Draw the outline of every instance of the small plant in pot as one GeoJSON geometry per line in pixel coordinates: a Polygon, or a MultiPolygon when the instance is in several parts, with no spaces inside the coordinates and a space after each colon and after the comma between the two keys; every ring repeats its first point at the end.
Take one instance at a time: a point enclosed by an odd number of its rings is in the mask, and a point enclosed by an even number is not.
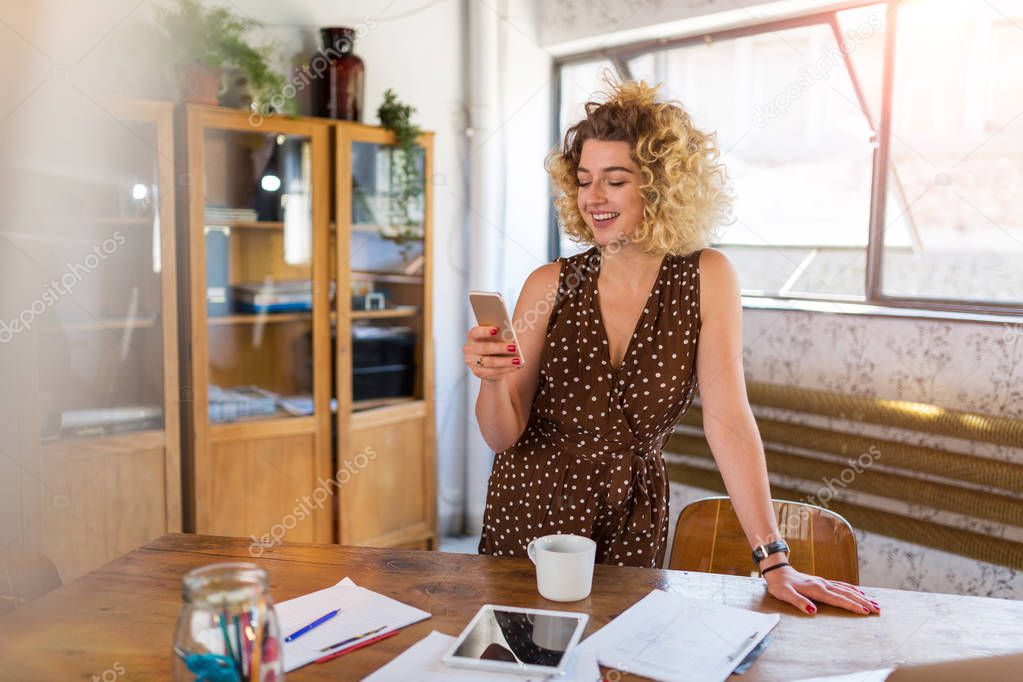
{"type": "Polygon", "coordinates": [[[395,91],[389,89],[385,92],[383,104],[378,108],[378,117],[382,125],[395,135],[395,143],[392,155],[391,174],[392,191],[390,199],[390,224],[381,229],[381,236],[392,240],[401,247],[403,257],[407,259],[415,244],[423,238],[423,223],[414,217],[424,199],[424,180],[420,166],[422,159],[422,148],[416,143],[422,131],[411,119],[416,108],[398,101],[395,91]]]}
{"type": "MultiPolygon", "coordinates": [[[[224,7],[213,6],[207,7],[199,0],[177,0],[174,4],[157,7],[154,41],[161,53],[166,56],[173,69],[182,99],[194,103],[218,104],[225,74],[230,73],[233,79],[243,77],[251,91],[254,106],[266,107],[272,96],[280,93],[285,84],[284,77],[270,67],[269,62],[274,58],[274,50],[271,46],[254,47],[245,40],[245,35],[254,28],[261,26],[259,22],[238,16],[224,7]]],[[[285,110],[291,103],[285,99],[285,110]]],[[[295,113],[289,110],[280,113],[295,113]]]]}

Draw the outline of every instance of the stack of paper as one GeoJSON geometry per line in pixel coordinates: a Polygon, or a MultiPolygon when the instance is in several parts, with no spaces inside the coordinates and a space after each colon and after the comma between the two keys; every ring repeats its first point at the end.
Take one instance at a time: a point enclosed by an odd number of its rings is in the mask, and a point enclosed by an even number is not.
{"type": "MultiPolygon", "coordinates": [[[[441,659],[456,638],[435,631],[365,679],[364,682],[468,682],[548,682],[550,677],[522,675],[455,668],[444,665],[441,659]]],[[[597,682],[600,678],[600,673],[595,657],[589,652],[583,652],[577,649],[564,675],[558,678],[558,682],[597,682]]]]}
{"type": "Polygon", "coordinates": [[[763,614],[657,590],[652,592],[584,641],[580,646],[594,653],[600,664],[625,672],[646,676],[664,682],[723,682],[752,649],[772,630],[781,618],[776,614],[763,614]]]}
{"type": "MultiPolygon", "coordinates": [[[[339,642],[375,631],[376,637],[431,617],[428,613],[367,589],[358,586],[346,577],[335,586],[279,603],[275,607],[283,638],[311,623],[330,611],[341,608],[341,612],[336,617],[283,645],[283,658],[286,673],[331,654],[342,651],[347,647],[324,650],[339,642]]],[[[354,646],[359,643],[357,639],[348,646],[354,646]]]]}

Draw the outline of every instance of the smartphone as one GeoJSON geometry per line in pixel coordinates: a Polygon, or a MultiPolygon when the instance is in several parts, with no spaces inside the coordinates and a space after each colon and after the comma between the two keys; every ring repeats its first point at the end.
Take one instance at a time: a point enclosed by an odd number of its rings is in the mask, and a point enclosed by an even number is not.
{"type": "Polygon", "coordinates": [[[496,354],[507,357],[518,357],[523,364],[524,358],[508,312],[502,297],[498,292],[489,292],[471,291],[469,297],[478,325],[498,328],[498,338],[506,343],[515,345],[515,352],[504,352],[496,354]]]}

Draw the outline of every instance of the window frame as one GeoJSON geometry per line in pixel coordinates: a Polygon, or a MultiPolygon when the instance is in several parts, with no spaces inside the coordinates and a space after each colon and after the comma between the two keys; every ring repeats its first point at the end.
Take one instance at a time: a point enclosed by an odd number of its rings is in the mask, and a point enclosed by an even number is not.
{"type": "MultiPolygon", "coordinates": [[[[893,91],[899,0],[850,0],[827,9],[770,21],[707,32],[683,34],[668,38],[648,40],[570,54],[555,58],[552,63],[551,143],[553,148],[561,144],[560,118],[562,69],[566,66],[600,60],[611,61],[621,79],[630,80],[629,60],[645,55],[707,42],[727,40],[814,25],[827,25],[834,31],[838,30],[837,14],[842,11],[881,4],[887,5],[881,80],[881,101],[879,119],[875,121],[868,110],[863,110],[874,130],[864,296],[797,294],[782,295],[743,291],[743,298],[757,308],[758,299],[768,308],[812,309],[822,303],[835,304],[836,312],[848,312],[860,306],[865,314],[877,314],[878,309],[891,309],[892,314],[916,317],[913,311],[935,313],[940,317],[994,322],[1004,316],[1015,317],[1023,315],[1023,303],[1016,304],[965,299],[902,296],[885,294],[882,287],[885,205],[888,193],[893,91]],[[783,302],[791,302],[789,306],[778,305],[783,302]]],[[[549,207],[549,255],[552,260],[560,256],[560,238],[556,211],[552,203],[549,207]]],[[[851,70],[845,59],[847,72],[856,81],[856,72],[851,70]]]]}

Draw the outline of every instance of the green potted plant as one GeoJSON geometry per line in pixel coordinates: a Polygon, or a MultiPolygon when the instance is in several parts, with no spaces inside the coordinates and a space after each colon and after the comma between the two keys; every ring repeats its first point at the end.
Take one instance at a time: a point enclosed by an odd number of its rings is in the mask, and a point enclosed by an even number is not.
{"type": "Polygon", "coordinates": [[[379,123],[394,134],[395,143],[392,155],[391,174],[392,192],[390,198],[390,224],[382,228],[381,236],[392,240],[402,247],[403,256],[413,243],[423,238],[423,224],[412,216],[413,207],[424,200],[424,180],[420,167],[422,150],[417,141],[422,131],[412,120],[412,115],[416,110],[413,106],[400,102],[392,89],[387,89],[384,95],[384,101],[378,109],[379,123]]]}
{"type": "Polygon", "coordinates": [[[158,53],[167,56],[174,70],[180,93],[184,101],[217,105],[223,74],[229,70],[242,75],[248,82],[254,103],[263,108],[273,95],[281,93],[285,83],[284,77],[270,67],[269,62],[274,58],[274,50],[271,46],[254,47],[246,41],[245,36],[251,29],[261,26],[259,22],[238,16],[226,8],[217,6],[205,7],[200,0],[176,0],[176,4],[157,6],[153,40],[158,53]]]}

